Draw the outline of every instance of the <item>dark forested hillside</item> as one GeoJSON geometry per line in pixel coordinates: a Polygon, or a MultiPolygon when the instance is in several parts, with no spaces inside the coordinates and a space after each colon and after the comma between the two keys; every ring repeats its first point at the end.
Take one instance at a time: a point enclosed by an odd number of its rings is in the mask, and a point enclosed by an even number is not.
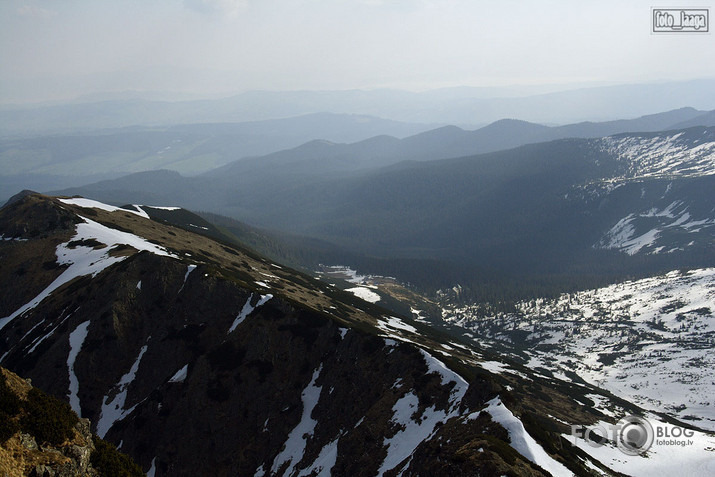
{"type": "Polygon", "coordinates": [[[494,289],[496,294],[535,296],[548,290],[556,291],[603,284],[618,278],[638,276],[679,267],[712,265],[712,209],[714,205],[711,149],[715,130],[701,127],[680,131],[618,135],[602,139],[568,139],[529,145],[510,150],[439,161],[405,161],[388,167],[349,172],[340,167],[317,167],[311,154],[286,164],[273,155],[263,167],[258,160],[222,170],[221,174],[190,179],[166,172],[146,173],[69,191],[121,204],[130,201],[178,205],[234,217],[249,224],[320,241],[263,237],[278,255],[307,266],[332,258],[329,249],[346,251],[351,265],[373,273],[384,273],[431,291],[458,283],[481,290],[494,289]]]}

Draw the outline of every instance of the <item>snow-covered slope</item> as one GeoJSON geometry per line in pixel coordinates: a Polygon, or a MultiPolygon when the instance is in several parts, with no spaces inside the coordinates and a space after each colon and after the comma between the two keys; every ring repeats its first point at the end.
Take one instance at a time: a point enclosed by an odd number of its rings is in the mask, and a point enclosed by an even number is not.
{"type": "Polygon", "coordinates": [[[544,368],[565,379],[571,379],[573,371],[586,381],[651,410],[666,413],[704,429],[715,430],[715,383],[712,373],[715,365],[715,269],[710,268],[684,272],[671,272],[664,276],[622,283],[599,289],[564,295],[555,300],[533,300],[520,303],[518,313],[482,317],[473,306],[444,308],[444,320],[466,328],[474,339],[487,346],[502,342],[525,351],[527,366],[536,369],[544,368]]]}
{"type": "Polygon", "coordinates": [[[600,139],[600,148],[609,154],[615,156],[618,161],[622,163],[622,173],[614,180],[673,177],[695,177],[712,174],[715,170],[715,138],[712,129],[695,128],[690,130],[669,133],[617,135],[600,139]]]}
{"type": "Polygon", "coordinates": [[[689,209],[688,205],[682,200],[675,200],[662,209],[655,207],[629,214],[617,222],[593,247],[598,248],[619,250],[630,255],[638,253],[654,254],[663,253],[670,253],[692,247],[696,243],[711,240],[715,235],[715,211],[703,216],[694,217],[689,209]]]}

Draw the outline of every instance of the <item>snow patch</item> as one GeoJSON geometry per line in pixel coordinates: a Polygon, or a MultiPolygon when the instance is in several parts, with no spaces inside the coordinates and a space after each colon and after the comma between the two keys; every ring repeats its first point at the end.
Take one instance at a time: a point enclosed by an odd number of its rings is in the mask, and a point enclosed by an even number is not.
{"type": "Polygon", "coordinates": [[[104,438],[109,429],[113,426],[115,422],[122,419],[133,411],[136,405],[126,410],[124,408],[127,396],[128,387],[134,380],[142,358],[149,345],[144,345],[141,349],[137,358],[130,369],[120,380],[115,386],[117,392],[114,398],[108,403],[109,395],[104,397],[101,410],[100,417],[97,423],[97,434],[100,438],[104,438]]]}
{"type": "Polygon", "coordinates": [[[148,207],[154,209],[161,210],[172,211],[181,210],[181,207],[176,207],[156,206],[145,206],[143,207],[148,207]]]}
{"type": "Polygon", "coordinates": [[[360,286],[362,287],[355,287],[344,290],[351,293],[352,293],[359,298],[365,301],[372,303],[376,303],[381,299],[380,295],[374,292],[368,288],[360,286]]]}
{"type": "Polygon", "coordinates": [[[310,466],[303,470],[298,475],[298,477],[305,477],[309,476],[322,477],[330,477],[332,474],[332,469],[336,463],[338,451],[338,439],[335,439],[323,448],[314,462],[310,466]]]}
{"type": "Polygon", "coordinates": [[[503,363],[495,361],[484,361],[478,363],[482,368],[492,373],[499,374],[509,370],[508,366],[503,363]]]}
{"type": "Polygon", "coordinates": [[[411,456],[419,444],[431,437],[437,424],[442,423],[459,414],[459,406],[468,386],[466,382],[462,377],[450,370],[440,361],[432,356],[424,350],[420,350],[428,367],[428,374],[435,373],[440,375],[442,385],[447,386],[454,382],[450,395],[448,406],[446,410],[439,410],[433,405],[425,409],[420,416],[415,416],[419,403],[419,398],[411,391],[407,393],[394,404],[392,422],[400,429],[391,437],[384,440],[383,445],[387,447],[387,455],[376,475],[381,476],[386,472],[394,468],[405,459],[411,456]]]}
{"type": "Polygon", "coordinates": [[[74,364],[77,356],[80,351],[84,341],[88,333],[88,327],[90,322],[89,320],[77,326],[69,336],[70,351],[68,355],[67,362],[69,374],[69,388],[68,395],[70,407],[81,417],[81,408],[78,394],[79,390],[79,382],[74,372],[74,364]]]}
{"type": "Polygon", "coordinates": [[[485,410],[492,416],[492,420],[500,424],[508,431],[511,442],[511,446],[522,455],[557,477],[572,477],[573,473],[546,453],[542,447],[527,433],[521,421],[513,415],[509,409],[505,407],[498,396],[487,403],[488,405],[485,410]]]}
{"type": "Polygon", "coordinates": [[[170,378],[168,382],[173,383],[179,383],[184,382],[187,376],[188,366],[188,364],[187,364],[179,370],[170,378]]]}
{"type": "Polygon", "coordinates": [[[316,386],[315,383],[322,370],[322,364],[314,372],[311,381],[302,393],[303,412],[301,420],[291,432],[286,441],[280,454],[275,459],[271,468],[271,473],[275,474],[284,463],[288,462],[290,464],[282,475],[291,475],[296,465],[302,460],[307,442],[307,438],[313,435],[315,427],[317,423],[311,416],[313,410],[318,402],[322,388],[321,386],[316,386]]]}
{"type": "Polygon", "coordinates": [[[111,212],[119,211],[132,213],[141,217],[149,219],[149,216],[138,206],[134,206],[139,210],[126,209],[110,205],[94,200],[83,198],[73,198],[69,199],[57,199],[61,202],[68,205],[74,205],[85,208],[94,208],[111,212]]]}
{"type": "MultiPolygon", "coordinates": [[[[390,336],[396,330],[401,330],[416,333],[417,329],[410,325],[405,323],[398,318],[394,317],[385,317],[385,321],[377,320],[376,325],[379,329],[385,332],[390,336]]],[[[399,336],[396,337],[400,338],[399,336]]]]}
{"type": "Polygon", "coordinates": [[[156,461],[156,456],[152,459],[150,468],[147,472],[147,477],[155,477],[156,467],[155,463],[156,461]]]}
{"type": "Polygon", "coordinates": [[[236,327],[242,323],[250,313],[251,313],[257,308],[265,304],[269,300],[274,297],[272,294],[262,295],[260,299],[255,306],[250,305],[253,298],[253,294],[252,293],[246,302],[243,307],[241,311],[232,324],[227,333],[229,334],[236,329],[236,327]]]}

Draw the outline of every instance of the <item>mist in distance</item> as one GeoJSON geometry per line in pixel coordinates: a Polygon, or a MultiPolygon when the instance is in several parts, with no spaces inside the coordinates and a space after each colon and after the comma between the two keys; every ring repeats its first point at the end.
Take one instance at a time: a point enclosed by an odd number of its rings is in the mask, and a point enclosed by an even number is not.
{"type": "MultiPolygon", "coordinates": [[[[715,77],[715,45],[712,35],[654,35],[650,33],[650,1],[581,3],[558,1],[537,3],[409,0],[388,1],[374,0],[337,1],[319,0],[216,0],[96,2],[74,1],[15,0],[0,4],[0,104],[129,99],[176,100],[215,99],[254,90],[285,91],[404,90],[414,92],[466,86],[437,92],[447,100],[521,97],[596,86],[668,82],[715,77]]],[[[677,104],[705,109],[708,105],[677,104]]]]}

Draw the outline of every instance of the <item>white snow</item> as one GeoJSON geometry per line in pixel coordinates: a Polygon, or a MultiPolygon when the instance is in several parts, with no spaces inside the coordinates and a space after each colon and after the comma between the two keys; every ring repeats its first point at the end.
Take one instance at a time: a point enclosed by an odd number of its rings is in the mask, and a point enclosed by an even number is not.
{"type": "Polygon", "coordinates": [[[458,374],[451,370],[441,361],[433,356],[423,349],[419,349],[428,367],[428,374],[433,373],[440,374],[442,385],[446,386],[453,381],[455,384],[450,394],[450,402],[453,407],[449,410],[456,411],[454,406],[458,406],[468,387],[468,383],[458,374]]]}
{"type": "Polygon", "coordinates": [[[0,330],[12,320],[38,305],[56,289],[78,277],[89,275],[95,276],[110,266],[123,260],[126,257],[110,256],[109,252],[116,246],[120,244],[126,244],[140,251],[147,251],[159,255],[177,258],[161,247],[153,244],[135,235],[110,228],[83,217],[84,223],[77,224],[76,233],[69,242],[58,245],[56,252],[58,264],[69,266],[63,273],[33,299],[10,315],[0,319],[0,330]],[[106,246],[98,249],[85,246],[68,247],[71,241],[95,239],[106,246]]]}
{"type": "MultiPolygon", "coordinates": [[[[702,428],[715,431],[715,382],[712,378],[712,371],[715,367],[715,355],[712,351],[712,337],[715,333],[715,268],[682,272],[676,271],[660,276],[621,283],[598,289],[563,295],[554,300],[532,300],[518,303],[518,314],[503,314],[496,317],[482,317],[472,307],[466,306],[445,309],[445,320],[475,332],[474,339],[486,346],[495,341],[511,344],[509,330],[527,332],[522,343],[531,359],[525,365],[531,368],[544,367],[563,379],[566,371],[574,372],[587,382],[647,409],[663,412],[702,428]]],[[[609,409],[602,400],[596,406],[606,413],[609,409]]]]}
{"type": "Polygon", "coordinates": [[[361,287],[355,287],[344,290],[351,293],[352,293],[362,300],[372,303],[376,303],[381,299],[380,295],[369,289],[370,288],[359,286],[361,287]]]}
{"type": "Polygon", "coordinates": [[[179,293],[182,291],[190,274],[197,268],[197,265],[191,264],[187,266],[187,268],[181,288],[179,289],[179,293]]]}
{"type": "MultiPolygon", "coordinates": [[[[397,330],[407,331],[412,333],[416,333],[417,329],[410,325],[405,323],[398,318],[394,317],[385,317],[385,321],[378,320],[376,324],[377,327],[389,335],[393,333],[397,330]]],[[[400,338],[399,336],[396,337],[400,338]]]]}
{"type": "Polygon", "coordinates": [[[50,337],[69,317],[69,315],[64,318],[61,322],[40,338],[36,338],[31,345],[31,347],[26,354],[27,355],[33,353],[36,348],[46,339],[50,337]]]}
{"type": "Polygon", "coordinates": [[[155,477],[156,466],[155,465],[156,458],[155,456],[152,460],[150,468],[147,472],[147,477],[155,477]]]}
{"type": "Polygon", "coordinates": [[[291,475],[296,465],[302,460],[307,442],[307,437],[312,436],[317,422],[311,416],[313,410],[317,404],[321,393],[322,387],[314,385],[322,369],[322,364],[314,372],[311,381],[302,393],[303,411],[301,420],[291,432],[288,437],[280,454],[275,459],[271,468],[271,473],[275,474],[284,463],[288,462],[289,464],[283,475],[291,475]]]}
{"type": "Polygon", "coordinates": [[[9,241],[17,241],[24,242],[29,240],[24,238],[18,237],[5,237],[4,235],[0,235],[0,240],[9,241]]]}
{"type": "Polygon", "coordinates": [[[511,442],[511,446],[522,455],[557,477],[572,477],[573,473],[546,453],[542,447],[527,433],[521,421],[514,416],[503,404],[498,397],[497,397],[488,402],[488,406],[485,410],[492,416],[492,420],[500,424],[508,431],[511,442]]]}
{"type": "Polygon", "coordinates": [[[88,327],[90,322],[89,320],[77,326],[69,336],[70,351],[68,355],[67,362],[69,374],[69,388],[68,397],[71,408],[81,417],[81,408],[78,394],[79,390],[79,382],[74,372],[74,364],[77,356],[88,333],[88,327]]]}
{"type": "Polygon", "coordinates": [[[187,376],[188,364],[184,366],[179,370],[170,378],[168,382],[173,383],[177,383],[184,382],[187,376]]]}
{"type": "Polygon", "coordinates": [[[411,456],[419,444],[431,437],[437,424],[445,422],[459,413],[459,407],[468,385],[462,377],[450,370],[440,361],[421,349],[420,350],[428,367],[428,373],[436,373],[440,375],[442,385],[454,384],[450,393],[449,404],[446,410],[437,410],[434,405],[426,408],[421,415],[415,416],[419,403],[419,398],[411,391],[402,396],[393,406],[393,416],[391,420],[400,429],[391,437],[385,439],[383,444],[387,447],[387,455],[376,475],[381,476],[386,472],[394,468],[405,459],[411,456]]]}
{"type": "MultiPolygon", "coordinates": [[[[621,176],[608,179],[598,186],[607,192],[620,184],[647,177],[671,178],[676,177],[697,177],[711,175],[715,172],[715,143],[710,132],[709,138],[699,144],[681,133],[650,136],[611,137],[600,140],[605,151],[613,153],[622,164],[624,172],[621,176]]],[[[679,249],[672,246],[673,237],[681,237],[685,234],[698,234],[704,228],[712,230],[715,223],[712,209],[708,212],[699,212],[702,216],[692,217],[698,213],[693,210],[688,211],[688,204],[681,200],[673,200],[662,210],[656,207],[629,214],[616,223],[594,246],[595,248],[618,249],[627,254],[646,253],[652,254],[672,252],[679,249]]],[[[674,187],[671,181],[665,189],[661,199],[668,197],[674,187]]],[[[713,234],[700,234],[696,241],[710,241],[713,234]]]]}
{"type": "Polygon", "coordinates": [[[332,469],[336,463],[338,450],[338,439],[335,439],[323,448],[314,462],[308,467],[302,470],[298,475],[298,477],[305,477],[309,476],[322,477],[330,477],[332,474],[332,469]]]}
{"type": "Polygon", "coordinates": [[[175,207],[159,206],[155,206],[151,205],[153,206],[144,206],[154,209],[171,211],[181,210],[181,207],[175,207]]]}
{"type": "Polygon", "coordinates": [[[140,210],[124,209],[119,207],[113,206],[94,200],[83,198],[72,198],[70,199],[57,199],[61,202],[70,205],[74,205],[85,208],[94,208],[112,212],[119,211],[132,213],[141,217],[149,219],[149,217],[140,207],[135,205],[140,210]]]}
{"type": "Polygon", "coordinates": [[[359,275],[357,271],[350,268],[351,267],[340,265],[333,266],[325,266],[324,268],[328,270],[325,273],[329,276],[333,277],[342,278],[351,283],[359,284],[363,284],[366,280],[368,276],[359,275]]]}
{"type": "Polygon", "coordinates": [[[385,439],[384,444],[388,448],[387,455],[376,475],[381,476],[387,471],[393,468],[406,458],[411,455],[415,448],[431,434],[437,422],[441,421],[445,416],[445,412],[436,413],[433,406],[425,411],[422,416],[413,421],[413,415],[418,411],[419,399],[411,390],[397,401],[392,408],[393,412],[392,422],[399,426],[404,426],[393,437],[385,439]]]}
{"type": "Polygon", "coordinates": [[[262,295],[260,299],[255,306],[250,305],[253,298],[253,294],[252,293],[246,302],[243,307],[241,311],[232,324],[227,333],[229,334],[236,329],[236,327],[242,323],[250,313],[251,313],[257,308],[265,304],[269,300],[274,297],[272,294],[262,295]]]}
{"type": "MultiPolygon", "coordinates": [[[[676,438],[655,437],[653,443],[650,448],[645,454],[632,456],[621,452],[611,441],[600,447],[594,447],[585,441],[566,434],[561,435],[585,452],[613,470],[635,477],[708,476],[715,475],[715,436],[695,431],[691,437],[680,436],[676,438]]],[[[649,422],[656,433],[659,427],[672,436],[674,425],[663,422],[656,416],[648,413],[645,417],[649,422]]],[[[608,432],[610,424],[605,421],[598,424],[608,432]]]]}
{"type": "Polygon", "coordinates": [[[0,362],[2,362],[7,355],[9,354],[12,349],[22,343],[24,339],[32,333],[38,326],[42,325],[45,321],[44,317],[42,320],[41,320],[36,324],[18,340],[17,340],[15,345],[14,346],[9,348],[0,358],[0,362]]]}
{"type": "Polygon", "coordinates": [[[479,366],[488,371],[492,373],[499,374],[505,371],[509,370],[508,366],[503,363],[495,361],[481,361],[483,362],[478,362],[479,366]]]}
{"type": "Polygon", "coordinates": [[[715,166],[715,141],[707,140],[695,146],[681,132],[669,135],[660,135],[652,137],[635,135],[624,137],[608,137],[600,140],[601,146],[604,150],[615,154],[618,159],[626,165],[627,171],[624,177],[629,179],[651,177],[670,177],[674,175],[681,177],[694,177],[711,174],[715,166]]]}
{"type": "Polygon", "coordinates": [[[611,228],[596,246],[597,248],[614,249],[620,249],[629,255],[634,255],[640,251],[645,247],[653,245],[660,234],[659,229],[653,229],[639,236],[635,237],[635,228],[632,224],[636,217],[632,214],[620,220],[613,228],[611,228]]]}
{"type": "Polygon", "coordinates": [[[197,267],[197,266],[193,264],[189,264],[187,268],[187,271],[184,278],[184,282],[185,284],[187,280],[192,271],[196,269],[197,267]]]}
{"type": "Polygon", "coordinates": [[[625,253],[629,255],[633,255],[641,250],[642,248],[653,244],[660,234],[657,229],[653,229],[640,236],[627,241],[622,244],[622,249],[623,247],[625,253]]]}
{"type": "Polygon", "coordinates": [[[104,397],[101,410],[100,417],[97,423],[97,435],[102,439],[115,422],[122,419],[127,415],[131,413],[136,405],[126,410],[124,408],[127,396],[128,387],[134,380],[142,358],[149,345],[144,345],[141,349],[137,358],[130,369],[120,380],[115,386],[116,393],[113,399],[108,403],[109,395],[104,397]]]}

